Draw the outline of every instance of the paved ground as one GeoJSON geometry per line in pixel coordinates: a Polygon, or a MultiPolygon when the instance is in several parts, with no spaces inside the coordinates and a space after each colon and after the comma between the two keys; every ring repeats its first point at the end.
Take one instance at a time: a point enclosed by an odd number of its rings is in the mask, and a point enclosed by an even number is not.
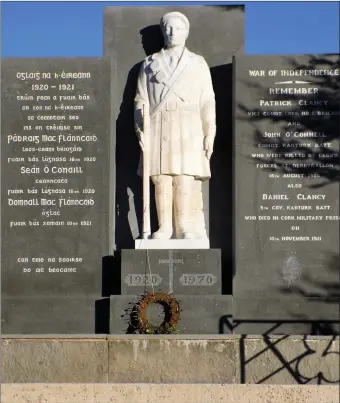
{"type": "Polygon", "coordinates": [[[1,391],[1,403],[339,403],[339,386],[322,386],[252,385],[189,384],[70,384],[3,384],[1,391]]]}

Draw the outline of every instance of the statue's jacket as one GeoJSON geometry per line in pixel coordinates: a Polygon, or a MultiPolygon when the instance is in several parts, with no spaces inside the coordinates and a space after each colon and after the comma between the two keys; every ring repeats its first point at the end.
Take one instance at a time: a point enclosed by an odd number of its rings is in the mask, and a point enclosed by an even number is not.
{"type": "MultiPolygon", "coordinates": [[[[150,176],[163,174],[174,175],[190,175],[203,180],[211,177],[209,162],[204,151],[204,136],[215,136],[216,128],[215,105],[215,97],[209,68],[204,58],[185,49],[175,70],[171,71],[164,55],[164,50],[146,58],[142,64],[139,74],[135,99],[135,123],[137,135],[143,130],[142,110],[145,105],[150,117],[149,131],[144,135],[149,137],[149,150],[147,154],[150,162],[150,176]]],[[[141,173],[141,165],[138,172],[141,173]]]]}

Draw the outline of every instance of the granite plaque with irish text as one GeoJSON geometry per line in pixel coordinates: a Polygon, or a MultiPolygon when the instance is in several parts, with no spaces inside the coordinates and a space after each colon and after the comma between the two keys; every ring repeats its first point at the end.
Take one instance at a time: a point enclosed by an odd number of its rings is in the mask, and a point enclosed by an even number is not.
{"type": "MultiPolygon", "coordinates": [[[[235,58],[234,69],[235,90],[234,94],[235,120],[234,136],[235,170],[235,252],[236,274],[233,285],[234,307],[234,320],[273,321],[291,320],[326,321],[339,321],[339,134],[339,100],[340,66],[339,55],[306,55],[302,56],[241,56],[235,58]]],[[[242,333],[248,333],[247,329],[243,326],[242,333]]]]}
{"type": "Polygon", "coordinates": [[[112,253],[113,203],[113,141],[110,129],[111,125],[110,89],[113,75],[110,60],[93,58],[53,59],[2,59],[1,80],[1,134],[2,238],[1,317],[3,334],[95,333],[95,301],[101,298],[102,257],[112,253]]]}

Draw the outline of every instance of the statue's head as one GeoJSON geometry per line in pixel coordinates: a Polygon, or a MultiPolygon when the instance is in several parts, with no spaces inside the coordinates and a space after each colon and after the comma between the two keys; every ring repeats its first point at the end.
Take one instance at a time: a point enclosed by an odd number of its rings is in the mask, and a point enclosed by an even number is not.
{"type": "Polygon", "coordinates": [[[187,38],[188,38],[190,25],[188,20],[186,16],[179,12],[172,12],[165,14],[162,18],[160,23],[164,38],[165,44],[167,48],[171,48],[171,47],[184,45],[187,38]]]}

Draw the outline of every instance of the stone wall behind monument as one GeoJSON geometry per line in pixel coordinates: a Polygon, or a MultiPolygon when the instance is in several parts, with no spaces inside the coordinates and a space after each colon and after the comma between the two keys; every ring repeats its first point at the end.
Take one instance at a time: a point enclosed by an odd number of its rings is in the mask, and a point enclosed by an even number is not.
{"type": "MultiPolygon", "coordinates": [[[[212,179],[203,185],[204,203],[206,223],[209,233],[211,248],[221,248],[224,276],[223,293],[231,293],[232,255],[232,73],[232,55],[244,54],[244,6],[193,6],[183,7],[106,7],[104,14],[104,56],[114,57],[117,61],[117,109],[113,112],[117,115],[116,136],[116,166],[117,170],[116,185],[116,246],[118,250],[134,248],[134,239],[140,238],[142,210],[142,179],[136,175],[140,152],[133,124],[133,102],[135,94],[137,78],[141,63],[146,56],[158,52],[164,44],[159,25],[161,17],[166,13],[172,11],[181,11],[190,21],[190,33],[186,44],[189,50],[203,56],[210,67],[217,104],[217,132],[213,157],[211,161],[212,179]]],[[[155,206],[152,201],[151,210],[153,229],[157,224],[155,206]]]]}

